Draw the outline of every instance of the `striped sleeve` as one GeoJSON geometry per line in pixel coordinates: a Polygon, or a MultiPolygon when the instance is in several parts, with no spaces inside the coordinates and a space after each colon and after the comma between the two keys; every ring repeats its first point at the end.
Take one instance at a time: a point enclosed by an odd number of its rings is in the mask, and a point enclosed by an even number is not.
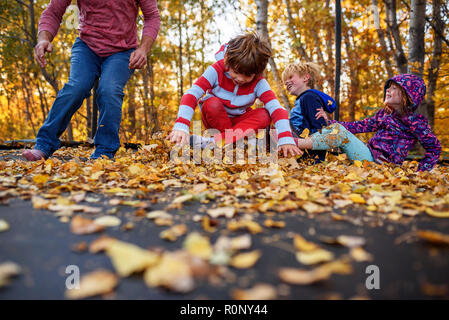
{"type": "Polygon", "coordinates": [[[215,86],[218,81],[218,75],[216,70],[213,65],[207,68],[203,74],[194,84],[190,89],[188,89],[181,99],[180,106],[178,111],[177,118],[173,130],[177,130],[182,131],[189,133],[190,122],[192,118],[199,99],[204,95],[207,90],[215,86]]]}
{"type": "Polygon", "coordinates": [[[265,107],[269,113],[272,120],[276,129],[278,138],[278,146],[289,144],[295,144],[293,139],[291,130],[288,118],[288,112],[281,105],[277,99],[269,84],[265,79],[261,79],[257,84],[255,88],[255,92],[257,97],[264,103],[265,107]]]}

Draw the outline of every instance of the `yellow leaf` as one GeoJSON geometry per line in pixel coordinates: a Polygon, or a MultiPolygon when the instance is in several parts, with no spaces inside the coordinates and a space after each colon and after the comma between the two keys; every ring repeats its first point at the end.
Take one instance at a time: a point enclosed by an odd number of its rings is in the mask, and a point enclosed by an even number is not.
{"type": "Polygon", "coordinates": [[[449,218],[449,211],[436,211],[431,208],[426,208],[426,213],[431,216],[433,217],[442,218],[449,218]]]}
{"type": "Polygon", "coordinates": [[[168,229],[163,231],[160,233],[160,237],[165,240],[167,240],[173,242],[177,240],[177,238],[178,238],[183,235],[187,232],[187,226],[184,224],[180,224],[178,225],[172,226],[172,227],[168,229]]]}
{"type": "Polygon", "coordinates": [[[370,254],[360,247],[356,247],[351,249],[350,254],[353,259],[358,262],[363,262],[372,261],[373,259],[372,255],[370,254]]]}
{"type": "Polygon", "coordinates": [[[252,267],[257,262],[260,257],[261,254],[259,250],[255,250],[250,252],[238,254],[232,258],[230,265],[236,268],[243,269],[244,269],[252,267]]]}
{"type": "Polygon", "coordinates": [[[295,247],[298,251],[309,252],[319,249],[320,249],[320,247],[314,243],[308,241],[301,236],[297,234],[295,235],[294,236],[294,245],[295,247]]]}
{"type": "Polygon", "coordinates": [[[366,203],[364,199],[361,195],[353,193],[349,195],[350,200],[351,200],[355,203],[363,204],[366,203]]]}
{"type": "Polygon", "coordinates": [[[363,163],[359,160],[354,160],[354,166],[359,167],[359,168],[363,166],[363,163]]]}
{"type": "Polygon", "coordinates": [[[42,184],[46,183],[49,179],[49,176],[45,174],[41,174],[33,176],[33,182],[37,184],[42,184]]]}
{"type": "Polygon", "coordinates": [[[304,139],[308,137],[310,132],[308,128],[305,128],[300,135],[300,137],[304,139]]]}
{"type": "Polygon", "coordinates": [[[269,300],[276,299],[277,295],[276,288],[271,285],[265,284],[257,284],[252,288],[244,290],[240,289],[233,290],[232,295],[233,299],[240,300],[269,300]]]}
{"type": "Polygon", "coordinates": [[[189,253],[194,256],[204,259],[209,259],[212,254],[213,251],[208,238],[200,235],[199,233],[195,232],[193,232],[188,235],[184,242],[184,246],[189,253]]]}
{"type": "Polygon", "coordinates": [[[332,253],[326,250],[322,249],[319,249],[308,252],[300,252],[296,253],[296,257],[299,262],[305,265],[310,265],[319,263],[324,262],[331,261],[334,257],[332,253]]]}
{"type": "Polygon", "coordinates": [[[176,292],[186,293],[194,289],[194,284],[192,271],[189,265],[184,261],[171,254],[164,254],[161,259],[160,263],[154,267],[147,269],[144,275],[144,280],[147,285],[153,287],[161,286],[176,292]]]}
{"type": "Polygon", "coordinates": [[[116,240],[111,242],[106,249],[107,254],[111,259],[114,266],[120,276],[125,277],[130,275],[134,272],[139,272],[158,263],[160,258],[157,254],[141,248],[133,244],[120,241],[116,240]]]}

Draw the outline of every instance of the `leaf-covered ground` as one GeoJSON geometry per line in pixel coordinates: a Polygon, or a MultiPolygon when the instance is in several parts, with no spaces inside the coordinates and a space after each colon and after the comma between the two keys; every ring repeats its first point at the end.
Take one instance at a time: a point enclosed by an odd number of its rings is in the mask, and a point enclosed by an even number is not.
{"type": "Polygon", "coordinates": [[[329,155],[327,163],[312,166],[281,158],[277,164],[242,164],[238,165],[175,163],[169,161],[169,147],[159,139],[137,151],[121,149],[115,160],[88,161],[92,148],[62,148],[49,160],[33,163],[21,161],[20,151],[3,151],[0,165],[0,299],[32,298],[181,299],[254,299],[449,298],[449,167],[440,165],[430,173],[416,173],[417,163],[409,162],[402,167],[357,162],[351,165],[343,156],[329,155]],[[81,277],[80,290],[66,290],[71,264],[79,267],[81,277]],[[370,264],[379,267],[380,289],[369,290],[366,286],[370,264]]]}

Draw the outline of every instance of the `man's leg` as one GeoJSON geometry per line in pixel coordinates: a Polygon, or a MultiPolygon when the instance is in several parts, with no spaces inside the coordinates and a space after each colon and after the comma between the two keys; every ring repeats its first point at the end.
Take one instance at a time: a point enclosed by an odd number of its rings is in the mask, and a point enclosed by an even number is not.
{"type": "Polygon", "coordinates": [[[101,65],[101,72],[98,90],[97,91],[98,94],[99,118],[98,128],[94,140],[96,149],[90,158],[95,159],[103,155],[113,158],[120,145],[119,133],[122,111],[122,106],[124,94],[123,90],[128,80],[134,71],[128,68],[129,62],[129,58],[134,49],[116,53],[104,59],[101,65]]]}
{"type": "MultiPolygon", "coordinates": [[[[82,104],[85,98],[89,96],[91,89],[96,78],[98,77],[100,68],[100,58],[81,40],[77,37],[71,51],[71,63],[69,80],[59,92],[44,123],[37,133],[35,149],[42,151],[45,157],[49,157],[59,148],[60,144],[59,138],[67,127],[73,115],[79,108],[82,104]]],[[[32,161],[38,159],[28,159],[32,161]]]]}

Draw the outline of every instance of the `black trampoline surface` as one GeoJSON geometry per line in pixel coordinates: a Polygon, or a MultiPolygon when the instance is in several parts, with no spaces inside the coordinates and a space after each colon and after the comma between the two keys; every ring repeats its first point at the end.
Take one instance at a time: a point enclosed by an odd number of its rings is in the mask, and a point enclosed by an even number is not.
{"type": "MultiPolygon", "coordinates": [[[[404,218],[399,221],[382,220],[375,215],[367,215],[355,208],[349,208],[344,221],[336,221],[327,213],[312,217],[300,211],[276,214],[272,219],[286,221],[286,227],[281,229],[265,228],[262,233],[251,235],[252,243],[251,250],[258,249],[263,253],[254,267],[242,270],[230,268],[232,277],[220,283],[211,284],[207,279],[195,281],[195,290],[185,294],[171,292],[162,288],[151,288],[146,285],[141,274],[135,274],[126,278],[121,278],[113,293],[106,296],[97,296],[89,299],[162,299],[166,300],[181,299],[232,299],[232,290],[250,288],[259,283],[272,284],[277,290],[279,299],[347,299],[356,298],[379,299],[449,299],[449,246],[436,245],[406,235],[418,230],[432,230],[447,234],[449,230],[449,220],[422,215],[404,218]],[[354,271],[347,275],[332,275],[329,279],[310,285],[294,285],[283,283],[278,276],[278,270],[283,267],[312,269],[297,262],[294,252],[292,234],[299,234],[332,252],[337,258],[348,254],[349,248],[320,242],[321,237],[335,237],[341,235],[361,236],[367,241],[363,248],[374,257],[370,262],[350,261],[354,271]],[[368,265],[378,266],[380,273],[380,289],[367,289],[365,282],[369,274],[365,271],[368,265]]],[[[182,248],[184,236],[172,243],[159,238],[160,232],[168,227],[159,227],[145,217],[137,217],[133,213],[136,209],[122,204],[116,215],[123,223],[134,222],[133,230],[124,231],[120,227],[107,227],[104,232],[87,235],[76,235],[70,232],[70,224],[59,221],[54,212],[34,209],[31,201],[13,197],[5,204],[0,205],[0,218],[8,222],[10,229],[0,233],[0,263],[10,261],[21,265],[22,273],[12,279],[9,284],[0,288],[0,299],[65,299],[66,267],[70,265],[78,266],[82,275],[100,268],[115,271],[110,259],[105,253],[74,252],[73,247],[81,242],[90,243],[104,234],[146,248],[161,248],[170,251],[182,248]]],[[[212,244],[221,235],[235,236],[247,234],[247,231],[230,231],[226,229],[226,218],[220,218],[217,230],[211,233],[204,232],[201,222],[194,222],[192,216],[213,206],[213,202],[206,204],[194,201],[185,204],[182,209],[169,210],[175,217],[175,223],[186,223],[189,232],[197,231],[209,237],[212,244]]],[[[146,211],[165,209],[168,202],[163,202],[180,189],[173,189],[153,195],[160,200],[146,211]]],[[[100,201],[92,205],[104,208],[103,213],[81,215],[92,218],[102,215],[110,208],[109,202],[111,198],[89,193],[89,197],[98,197],[100,201]]],[[[268,217],[263,214],[256,214],[255,219],[261,226],[268,217]]]]}

